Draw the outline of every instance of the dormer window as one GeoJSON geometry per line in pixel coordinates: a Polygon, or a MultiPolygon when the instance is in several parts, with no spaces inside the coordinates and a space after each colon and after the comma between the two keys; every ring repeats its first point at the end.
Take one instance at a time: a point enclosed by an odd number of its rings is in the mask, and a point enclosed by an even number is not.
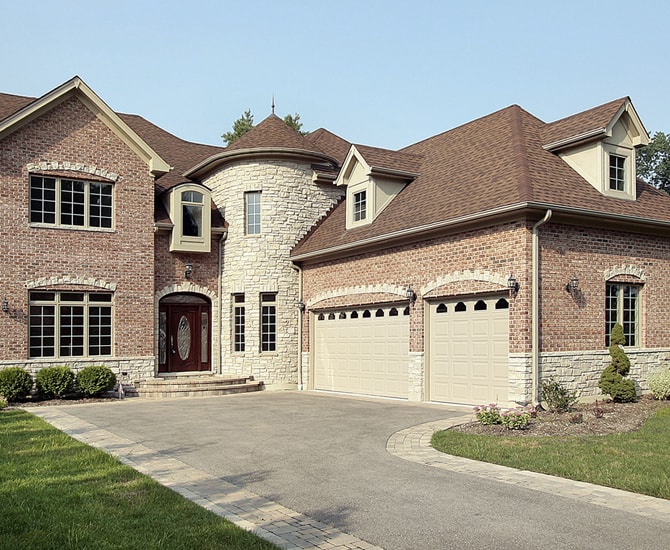
{"type": "Polygon", "coordinates": [[[609,156],[609,189],[613,191],[625,191],[625,157],[611,154],[609,156]]]}
{"type": "Polygon", "coordinates": [[[188,183],[171,189],[167,197],[167,205],[170,217],[173,224],[170,245],[170,252],[196,252],[208,253],[211,249],[211,195],[209,190],[202,185],[188,183]]]}
{"type": "Polygon", "coordinates": [[[356,222],[361,221],[366,219],[367,203],[367,191],[363,190],[353,194],[353,221],[356,222]]]}

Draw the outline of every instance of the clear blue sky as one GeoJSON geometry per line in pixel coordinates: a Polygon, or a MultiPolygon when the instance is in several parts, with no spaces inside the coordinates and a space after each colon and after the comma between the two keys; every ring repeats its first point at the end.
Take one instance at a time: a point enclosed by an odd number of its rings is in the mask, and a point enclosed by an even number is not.
{"type": "Polygon", "coordinates": [[[542,119],[549,122],[629,94],[648,131],[670,132],[670,77],[667,42],[670,23],[670,1],[652,0],[637,4],[616,0],[515,1],[361,0],[320,1],[220,0],[24,0],[5,2],[0,12],[2,35],[0,92],[38,97],[75,75],[81,76],[115,111],[138,114],[184,139],[222,145],[220,137],[246,109],[251,109],[257,123],[270,113],[273,93],[278,115],[299,113],[307,131],[323,126],[352,142],[397,149],[515,103],[542,119]]]}

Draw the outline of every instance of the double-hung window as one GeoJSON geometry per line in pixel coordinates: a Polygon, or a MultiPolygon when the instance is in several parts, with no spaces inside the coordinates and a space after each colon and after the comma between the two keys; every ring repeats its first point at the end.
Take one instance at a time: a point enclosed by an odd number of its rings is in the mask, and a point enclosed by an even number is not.
{"type": "Polygon", "coordinates": [[[609,157],[609,189],[613,191],[625,191],[625,164],[626,158],[618,155],[610,154],[609,157]]]}
{"type": "Polygon", "coordinates": [[[261,234],[261,191],[245,192],[246,229],[246,235],[261,234]]]}
{"type": "Polygon", "coordinates": [[[353,205],[353,221],[356,222],[361,221],[366,219],[367,213],[367,194],[365,190],[358,192],[354,193],[353,198],[354,198],[353,205]]]}
{"type": "Polygon", "coordinates": [[[113,184],[107,183],[85,181],[46,176],[30,175],[30,222],[55,226],[111,229],[113,225],[113,184]]]}
{"type": "Polygon", "coordinates": [[[246,347],[245,336],[246,315],[245,300],[245,294],[233,294],[234,308],[234,351],[239,352],[244,352],[246,347]]]}
{"type": "Polygon", "coordinates": [[[31,358],[48,357],[69,357],[112,356],[112,293],[104,292],[38,291],[30,292],[29,325],[29,354],[31,358]]]}
{"type": "Polygon", "coordinates": [[[609,347],[611,333],[615,324],[618,323],[622,325],[627,346],[636,346],[640,345],[639,326],[639,286],[614,283],[609,283],[606,285],[605,330],[605,345],[609,347]]]}
{"type": "Polygon", "coordinates": [[[277,325],[276,324],[276,294],[270,293],[263,293],[261,296],[261,352],[276,351],[277,325]]]}

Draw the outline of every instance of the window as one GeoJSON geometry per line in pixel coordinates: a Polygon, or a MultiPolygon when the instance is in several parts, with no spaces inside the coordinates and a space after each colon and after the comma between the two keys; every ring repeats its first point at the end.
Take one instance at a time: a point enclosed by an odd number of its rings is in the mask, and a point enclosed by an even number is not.
{"type": "Polygon", "coordinates": [[[276,351],[276,294],[264,293],[261,296],[261,352],[276,351]]]}
{"type": "Polygon", "coordinates": [[[609,347],[611,333],[614,326],[617,322],[622,324],[627,346],[635,346],[639,345],[639,325],[638,320],[639,316],[638,312],[639,306],[639,287],[637,286],[622,284],[606,284],[606,297],[605,318],[606,322],[605,331],[605,345],[609,347]]]}
{"type": "Polygon", "coordinates": [[[245,309],[245,294],[237,294],[233,296],[234,304],[234,351],[239,352],[245,352],[245,318],[246,314],[245,309]]]}
{"type": "Polygon", "coordinates": [[[112,356],[112,293],[50,291],[50,292],[30,292],[29,329],[29,354],[31,358],[46,357],[67,357],[112,356]]]}
{"type": "Polygon", "coordinates": [[[113,214],[113,185],[107,183],[91,182],[33,175],[30,178],[30,222],[69,227],[100,228],[111,229],[113,214]]]}
{"type": "Polygon", "coordinates": [[[203,225],[203,216],[204,194],[190,190],[181,192],[182,216],[182,235],[192,237],[202,237],[203,225]]]}
{"type": "Polygon", "coordinates": [[[616,191],[625,191],[625,158],[617,155],[609,154],[609,189],[616,191]]]}
{"type": "Polygon", "coordinates": [[[254,192],[249,192],[245,193],[246,215],[246,232],[248,235],[261,233],[261,193],[259,190],[254,192]]]}
{"type": "Polygon", "coordinates": [[[365,190],[358,192],[354,193],[353,210],[353,221],[355,222],[367,219],[366,218],[366,191],[365,190]]]}

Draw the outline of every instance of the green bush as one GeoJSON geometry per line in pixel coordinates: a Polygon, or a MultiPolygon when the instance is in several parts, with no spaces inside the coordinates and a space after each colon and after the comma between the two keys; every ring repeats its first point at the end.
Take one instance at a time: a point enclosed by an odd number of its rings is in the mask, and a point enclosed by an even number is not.
{"type": "Polygon", "coordinates": [[[637,395],[635,385],[633,381],[623,378],[629,373],[630,367],[630,362],[621,345],[625,344],[625,339],[622,324],[616,323],[613,327],[610,340],[611,344],[609,350],[611,358],[611,363],[602,371],[599,387],[604,393],[610,395],[614,402],[632,402],[637,399],[637,395]]]}
{"type": "Polygon", "coordinates": [[[0,395],[10,402],[27,397],[31,391],[33,386],[33,379],[29,372],[20,367],[10,367],[0,371],[0,395]]]}
{"type": "Polygon", "coordinates": [[[475,414],[478,421],[483,425],[501,424],[500,409],[497,404],[490,404],[488,405],[483,405],[474,407],[475,414]]]}
{"type": "Polygon", "coordinates": [[[500,414],[501,422],[507,429],[514,430],[518,430],[525,429],[530,422],[531,414],[526,408],[519,407],[504,411],[500,414]]]}
{"type": "Polygon", "coordinates": [[[76,376],[76,384],[79,391],[86,396],[96,396],[113,389],[116,383],[116,377],[112,371],[107,366],[90,366],[82,369],[76,376]]]}
{"type": "Polygon", "coordinates": [[[670,369],[667,368],[650,374],[648,381],[649,388],[655,398],[659,400],[670,399],[670,369]]]}
{"type": "Polygon", "coordinates": [[[8,406],[8,402],[4,399],[0,398],[0,411],[8,406]]]}
{"type": "Polygon", "coordinates": [[[563,386],[552,377],[542,383],[541,390],[541,400],[547,403],[548,411],[560,413],[568,412],[573,408],[577,401],[576,392],[572,392],[563,386]]]}
{"type": "Polygon", "coordinates": [[[75,376],[69,367],[65,366],[56,366],[44,368],[38,372],[35,378],[36,388],[39,395],[46,399],[61,398],[73,389],[75,376]]]}

